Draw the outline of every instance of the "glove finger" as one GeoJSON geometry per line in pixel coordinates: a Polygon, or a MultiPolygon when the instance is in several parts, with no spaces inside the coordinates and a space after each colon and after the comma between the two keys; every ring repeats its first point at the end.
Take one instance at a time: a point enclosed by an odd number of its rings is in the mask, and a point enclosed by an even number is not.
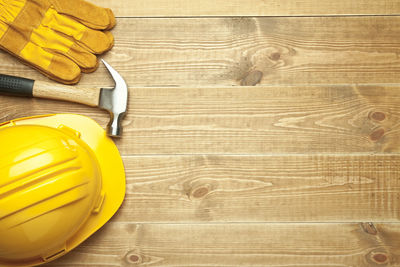
{"type": "Polygon", "coordinates": [[[32,42],[48,51],[50,50],[55,54],[61,54],[67,57],[73,61],[85,72],[89,72],[93,71],[97,68],[98,64],[97,57],[79,45],[68,38],[61,35],[55,32],[51,29],[47,27],[41,25],[33,31],[31,35],[31,42],[32,42]]]}
{"type": "Polygon", "coordinates": [[[114,27],[116,23],[114,14],[111,10],[107,8],[103,8],[82,0],[49,0],[56,9],[60,14],[64,14],[70,16],[74,18],[83,24],[93,29],[108,30],[114,27]]]}
{"type": "Polygon", "coordinates": [[[70,58],[80,67],[82,72],[87,73],[94,72],[98,67],[98,61],[97,57],[93,54],[92,53],[88,53],[85,49],[80,46],[76,44],[73,44],[70,49],[65,55],[70,58]]]}
{"type": "Polygon", "coordinates": [[[100,54],[110,49],[113,45],[114,40],[111,33],[107,32],[99,31],[91,29],[80,23],[68,17],[61,14],[58,14],[56,10],[50,8],[46,13],[41,24],[52,29],[55,31],[62,33],[74,39],[79,42],[82,46],[92,53],[96,54],[100,54]]]}
{"type": "Polygon", "coordinates": [[[95,54],[101,54],[109,50],[113,47],[114,43],[114,39],[112,34],[109,32],[93,31],[95,30],[88,29],[86,32],[78,42],[81,46],[85,47],[88,50],[95,54]]]}
{"type": "Polygon", "coordinates": [[[54,54],[31,42],[28,42],[18,55],[19,58],[23,60],[30,65],[37,69],[50,78],[63,83],[67,84],[71,84],[76,83],[80,80],[81,70],[78,65],[71,60],[64,56],[56,54],[54,54]]]}

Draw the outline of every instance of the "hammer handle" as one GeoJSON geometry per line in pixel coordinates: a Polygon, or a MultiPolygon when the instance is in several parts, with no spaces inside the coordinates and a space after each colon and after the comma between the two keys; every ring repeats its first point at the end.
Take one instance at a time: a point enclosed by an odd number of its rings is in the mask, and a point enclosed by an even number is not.
{"type": "Polygon", "coordinates": [[[23,96],[26,96],[67,101],[79,103],[91,106],[99,106],[100,88],[85,88],[70,86],[68,86],[40,81],[36,81],[20,77],[5,75],[0,75],[0,93],[23,96]]]}
{"type": "Polygon", "coordinates": [[[33,88],[33,97],[61,100],[79,103],[94,107],[99,105],[100,88],[86,88],[62,85],[40,81],[35,81],[33,88]]]}

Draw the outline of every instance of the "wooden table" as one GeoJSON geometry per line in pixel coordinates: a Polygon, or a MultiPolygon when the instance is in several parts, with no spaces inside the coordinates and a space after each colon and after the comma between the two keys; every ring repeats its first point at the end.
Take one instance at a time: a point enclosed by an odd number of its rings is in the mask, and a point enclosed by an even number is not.
{"type": "MultiPolygon", "coordinates": [[[[124,124],[124,137],[116,142],[126,167],[127,189],[124,205],[110,222],[75,250],[47,266],[359,266],[400,266],[400,179],[400,85],[400,2],[393,0],[330,1],[326,0],[247,0],[198,0],[146,0],[125,1],[95,0],[97,4],[114,9],[118,24],[114,30],[115,47],[103,57],[124,76],[130,87],[129,109],[124,124]]],[[[103,111],[77,104],[45,100],[0,96],[0,122],[20,117],[41,114],[71,112],[89,116],[105,127],[109,116],[103,111]]],[[[43,76],[4,53],[0,53],[0,73],[45,80],[43,76]]],[[[102,65],[96,73],[83,75],[80,86],[109,86],[113,83],[102,65]]]]}

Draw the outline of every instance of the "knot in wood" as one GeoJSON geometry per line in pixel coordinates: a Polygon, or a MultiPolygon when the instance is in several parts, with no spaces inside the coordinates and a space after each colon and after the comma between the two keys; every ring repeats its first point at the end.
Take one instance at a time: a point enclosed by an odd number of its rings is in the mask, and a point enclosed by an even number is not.
{"type": "Polygon", "coordinates": [[[201,198],[208,194],[209,192],[209,188],[206,186],[202,187],[200,187],[194,190],[193,189],[192,196],[195,198],[201,198]]]}
{"type": "Polygon", "coordinates": [[[381,122],[381,121],[385,120],[386,116],[385,113],[378,111],[374,111],[376,112],[372,112],[370,115],[370,118],[373,120],[381,122]]]}
{"type": "Polygon", "coordinates": [[[130,251],[126,254],[125,259],[125,261],[130,264],[138,264],[142,262],[142,258],[140,254],[139,254],[135,251],[130,251]]]}
{"type": "Polygon", "coordinates": [[[371,140],[375,142],[376,141],[377,141],[383,137],[384,136],[385,130],[382,128],[380,128],[376,130],[371,133],[369,137],[370,137],[371,140]]]}
{"type": "Polygon", "coordinates": [[[254,86],[260,82],[263,76],[263,74],[261,71],[257,70],[252,70],[254,71],[251,71],[243,78],[241,82],[241,86],[254,86]]]}
{"type": "Polygon", "coordinates": [[[269,57],[271,60],[276,61],[280,59],[281,58],[281,54],[278,52],[274,52],[276,53],[272,53],[269,57]]]}
{"type": "Polygon", "coordinates": [[[361,226],[364,231],[365,232],[372,235],[377,235],[378,232],[376,228],[373,223],[361,223],[361,226]]]}
{"type": "Polygon", "coordinates": [[[381,265],[386,265],[390,263],[390,258],[387,252],[384,248],[378,248],[371,251],[366,255],[367,261],[369,261],[371,263],[381,265]]]}
{"type": "Polygon", "coordinates": [[[388,259],[388,256],[386,254],[382,253],[376,253],[378,254],[374,254],[372,257],[375,262],[379,264],[383,264],[387,263],[388,259]]]}

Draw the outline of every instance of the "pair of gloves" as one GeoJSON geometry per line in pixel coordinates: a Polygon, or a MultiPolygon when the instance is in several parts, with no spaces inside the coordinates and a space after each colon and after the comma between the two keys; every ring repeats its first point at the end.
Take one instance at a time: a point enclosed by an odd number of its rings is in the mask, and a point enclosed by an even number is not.
{"type": "Polygon", "coordinates": [[[114,41],[113,37],[109,30],[115,26],[115,18],[111,10],[99,7],[82,0],[0,0],[0,48],[15,56],[27,64],[35,68],[50,78],[65,84],[73,84],[78,82],[82,72],[90,72],[95,71],[98,65],[97,54],[103,53],[112,48],[114,41]]]}

